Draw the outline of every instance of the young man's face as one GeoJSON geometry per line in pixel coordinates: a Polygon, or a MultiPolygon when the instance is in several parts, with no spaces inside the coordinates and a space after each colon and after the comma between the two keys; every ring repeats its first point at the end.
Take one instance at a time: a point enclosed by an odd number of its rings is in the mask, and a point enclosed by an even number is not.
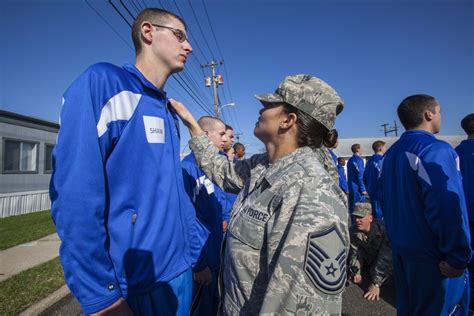
{"type": "MultiPolygon", "coordinates": [[[[155,27],[152,47],[155,58],[158,58],[163,65],[169,69],[170,73],[175,73],[183,70],[185,64],[188,56],[193,51],[188,39],[181,43],[178,38],[173,32],[173,30],[162,27],[155,27]]],[[[177,19],[173,17],[169,17],[161,25],[178,30],[186,34],[186,30],[183,24],[177,19]]]]}
{"type": "Polygon", "coordinates": [[[346,161],[344,159],[340,159],[339,158],[338,163],[340,166],[345,166],[346,165],[346,161]]]}
{"type": "Polygon", "coordinates": [[[435,112],[433,115],[432,123],[433,131],[434,134],[439,133],[439,132],[441,128],[441,109],[440,105],[437,105],[435,108],[435,112]]]}
{"type": "Polygon", "coordinates": [[[205,132],[211,141],[219,150],[223,150],[224,148],[224,144],[227,140],[227,136],[225,130],[225,125],[221,122],[215,122],[215,125],[210,129],[206,131],[205,132]]]}
{"type": "Polygon", "coordinates": [[[243,147],[237,147],[236,151],[235,152],[236,156],[240,159],[240,158],[244,157],[245,153],[245,148],[243,147]]]}
{"type": "Polygon", "coordinates": [[[227,129],[226,132],[227,140],[224,144],[224,149],[225,151],[229,151],[233,145],[234,141],[234,131],[231,129],[227,129]]]}

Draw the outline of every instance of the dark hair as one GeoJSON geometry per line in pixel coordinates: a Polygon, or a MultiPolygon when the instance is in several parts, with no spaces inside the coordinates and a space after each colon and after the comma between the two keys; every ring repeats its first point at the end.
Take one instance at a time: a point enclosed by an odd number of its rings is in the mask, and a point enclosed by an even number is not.
{"type": "Polygon", "coordinates": [[[142,47],[141,34],[141,24],[145,21],[151,21],[153,18],[153,22],[157,24],[163,24],[167,22],[172,18],[174,18],[181,22],[184,26],[186,30],[187,27],[186,24],[182,18],[175,14],[169,11],[163,9],[157,8],[146,8],[140,12],[134,21],[131,30],[132,40],[134,44],[136,54],[138,55],[141,51],[142,47]]]}
{"type": "Polygon", "coordinates": [[[353,154],[354,153],[355,154],[360,148],[361,147],[360,144],[354,144],[351,146],[351,150],[353,154]]]}
{"type": "Polygon", "coordinates": [[[474,134],[474,113],[471,113],[464,117],[461,122],[461,126],[466,133],[466,134],[470,135],[474,134]]]}
{"type": "Polygon", "coordinates": [[[345,162],[345,158],[341,157],[338,157],[337,159],[338,163],[340,163],[345,162]]]}
{"type": "Polygon", "coordinates": [[[399,118],[402,124],[405,128],[407,130],[413,129],[421,125],[423,121],[424,112],[429,111],[435,114],[435,110],[437,103],[435,98],[431,96],[422,94],[413,95],[406,98],[402,101],[398,107],[397,112],[399,118]]]}
{"type": "Polygon", "coordinates": [[[226,132],[228,130],[233,130],[233,129],[230,125],[226,124],[225,125],[226,132]]]}
{"type": "Polygon", "coordinates": [[[330,131],[323,125],[315,119],[306,113],[287,103],[283,103],[283,109],[287,114],[294,113],[297,117],[296,126],[297,124],[297,135],[296,140],[299,147],[307,146],[313,149],[319,148],[323,146],[323,145],[331,149],[337,142],[338,135],[337,131],[334,129],[330,131]]]}
{"type": "Polygon", "coordinates": [[[384,141],[379,140],[375,141],[372,145],[372,148],[375,153],[376,153],[381,150],[382,147],[386,145],[386,143],[384,141]]]}
{"type": "Polygon", "coordinates": [[[245,149],[245,146],[243,144],[239,143],[235,143],[233,146],[234,151],[235,151],[239,148],[245,149]]]}

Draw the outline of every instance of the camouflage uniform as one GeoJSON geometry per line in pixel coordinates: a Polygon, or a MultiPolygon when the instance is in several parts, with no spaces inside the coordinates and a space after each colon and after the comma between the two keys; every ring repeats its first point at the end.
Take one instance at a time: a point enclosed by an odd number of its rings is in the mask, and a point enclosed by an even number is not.
{"type": "MultiPolygon", "coordinates": [[[[266,152],[233,163],[221,156],[204,134],[190,139],[190,147],[194,152],[199,165],[213,182],[230,192],[240,192],[233,208],[227,235],[222,251],[223,268],[221,272],[221,295],[223,313],[227,315],[337,315],[341,313],[342,292],[346,281],[346,262],[349,240],[347,221],[347,207],[340,197],[342,192],[327,170],[326,159],[322,149],[313,150],[308,147],[301,147],[270,165],[266,152]]],[[[323,104],[314,101],[318,111],[333,112],[332,120],[320,118],[332,128],[337,106],[342,103],[336,94],[333,99],[322,98],[323,104]]],[[[299,75],[285,78],[320,85],[328,85],[313,77],[299,75]]]]}
{"type": "MultiPolygon", "coordinates": [[[[348,264],[351,274],[361,274],[362,266],[370,266],[371,282],[377,286],[381,286],[384,281],[392,276],[393,271],[392,264],[392,252],[383,221],[375,220],[371,223],[370,232],[367,234],[360,231],[353,225],[350,229],[350,248],[348,264]]],[[[353,215],[360,216],[371,215],[372,211],[369,203],[356,203],[353,215]],[[366,206],[362,211],[361,208],[365,205],[366,206]]]]}

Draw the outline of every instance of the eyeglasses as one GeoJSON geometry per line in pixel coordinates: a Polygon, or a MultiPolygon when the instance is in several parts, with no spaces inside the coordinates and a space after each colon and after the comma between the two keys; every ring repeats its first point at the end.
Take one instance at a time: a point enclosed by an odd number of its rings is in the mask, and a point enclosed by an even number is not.
{"type": "Polygon", "coordinates": [[[160,27],[168,29],[174,34],[180,43],[182,43],[187,40],[187,38],[186,34],[182,31],[178,29],[166,26],[155,24],[151,24],[156,27],[160,27]]]}

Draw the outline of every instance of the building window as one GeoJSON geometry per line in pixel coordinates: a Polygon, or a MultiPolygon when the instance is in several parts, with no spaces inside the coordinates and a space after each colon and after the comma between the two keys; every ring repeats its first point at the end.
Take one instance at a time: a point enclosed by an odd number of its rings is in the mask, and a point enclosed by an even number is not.
{"type": "Polygon", "coordinates": [[[10,140],[4,140],[4,152],[3,171],[8,173],[9,172],[27,172],[25,173],[33,172],[37,172],[37,159],[38,143],[24,141],[10,140]]]}
{"type": "Polygon", "coordinates": [[[50,144],[45,144],[45,157],[44,162],[45,164],[44,169],[45,173],[49,173],[52,172],[53,168],[52,165],[52,156],[54,145],[50,144]]]}

